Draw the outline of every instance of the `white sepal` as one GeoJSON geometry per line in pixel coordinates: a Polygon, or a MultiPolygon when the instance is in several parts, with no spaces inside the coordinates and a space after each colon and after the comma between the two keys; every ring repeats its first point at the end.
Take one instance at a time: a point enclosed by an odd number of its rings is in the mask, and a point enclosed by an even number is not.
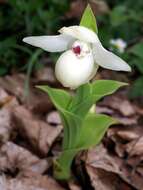
{"type": "Polygon", "coordinates": [[[36,36],[26,37],[22,40],[25,42],[36,47],[38,47],[43,49],[49,52],[59,52],[64,51],[68,49],[69,49],[74,41],[74,39],[70,36],[63,34],[59,34],[61,35],[49,36],[36,36]]]}
{"type": "Polygon", "coordinates": [[[102,67],[108,69],[118,71],[131,71],[131,67],[122,59],[111,52],[105,49],[100,42],[99,40],[98,43],[93,44],[93,51],[95,62],[102,67]]]}
{"type": "Polygon", "coordinates": [[[90,77],[93,71],[94,67],[94,59],[92,53],[90,53],[83,57],[79,58],[74,54],[72,50],[68,50],[61,55],[56,64],[55,69],[56,78],[61,82],[63,86],[68,87],[72,89],[76,88],[81,85],[87,83],[90,79],[90,77]]]}
{"type": "Polygon", "coordinates": [[[59,30],[60,33],[69,35],[75,38],[76,39],[78,39],[85,42],[91,43],[95,43],[99,40],[96,33],[95,33],[91,30],[85,27],[81,26],[78,26],[74,25],[76,26],[64,27],[59,30]]]}

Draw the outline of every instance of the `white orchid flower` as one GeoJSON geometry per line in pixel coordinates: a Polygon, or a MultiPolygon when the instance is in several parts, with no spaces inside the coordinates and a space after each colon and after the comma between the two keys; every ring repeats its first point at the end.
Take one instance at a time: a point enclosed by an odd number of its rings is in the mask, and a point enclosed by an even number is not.
{"type": "Polygon", "coordinates": [[[71,88],[76,88],[83,84],[87,83],[93,78],[96,73],[98,66],[108,69],[119,71],[131,71],[131,69],[127,63],[117,56],[111,52],[107,51],[102,45],[96,33],[89,29],[85,27],[81,26],[72,26],[68,27],[64,27],[59,30],[60,35],[50,36],[37,36],[27,37],[22,40],[29,44],[43,49],[49,52],[63,52],[57,61],[55,69],[56,78],[61,82],[63,86],[71,88]]]}
{"type": "Polygon", "coordinates": [[[120,53],[124,53],[125,49],[127,46],[127,44],[123,39],[119,38],[117,39],[112,39],[110,40],[110,44],[116,47],[120,53]]]}

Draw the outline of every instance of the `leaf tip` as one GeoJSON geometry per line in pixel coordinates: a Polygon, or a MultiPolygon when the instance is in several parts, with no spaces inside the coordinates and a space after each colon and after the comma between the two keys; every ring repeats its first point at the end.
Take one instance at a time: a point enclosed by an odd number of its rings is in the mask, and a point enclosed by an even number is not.
{"type": "Polygon", "coordinates": [[[43,86],[41,85],[36,85],[35,88],[42,89],[43,86]]]}
{"type": "Polygon", "coordinates": [[[92,11],[91,5],[88,3],[85,9],[91,9],[92,11]]]}
{"type": "Polygon", "coordinates": [[[130,83],[121,82],[121,87],[124,86],[128,86],[129,84],[130,83]]]}
{"type": "Polygon", "coordinates": [[[116,118],[112,118],[112,125],[115,125],[120,123],[120,121],[116,118]]]}
{"type": "Polygon", "coordinates": [[[36,85],[35,88],[45,91],[46,88],[48,88],[48,86],[44,85],[36,85]]]}
{"type": "Polygon", "coordinates": [[[88,28],[92,30],[96,33],[98,33],[98,31],[96,19],[93,11],[90,4],[88,3],[86,7],[83,12],[82,16],[81,17],[80,25],[88,28]]]}

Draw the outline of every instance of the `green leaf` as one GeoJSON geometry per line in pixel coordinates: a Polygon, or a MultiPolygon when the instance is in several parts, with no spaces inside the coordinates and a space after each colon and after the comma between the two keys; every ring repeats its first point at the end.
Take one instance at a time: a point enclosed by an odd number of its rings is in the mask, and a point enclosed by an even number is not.
{"type": "Polygon", "coordinates": [[[70,106],[69,105],[69,109],[73,109],[71,108],[75,107],[86,99],[91,93],[90,90],[91,92],[91,86],[88,82],[87,84],[82,85],[77,89],[76,94],[73,98],[73,99],[70,106]]]}
{"type": "Polygon", "coordinates": [[[78,115],[76,115],[73,113],[66,111],[64,111],[61,115],[64,127],[64,134],[63,145],[63,149],[66,149],[74,147],[78,139],[78,135],[80,131],[81,126],[83,121],[78,115]]]}
{"type": "MultiPolygon", "coordinates": [[[[70,129],[71,131],[72,129],[72,134],[71,134],[73,137],[75,139],[72,147],[73,147],[75,143],[76,143],[78,138],[78,134],[80,130],[81,124],[82,126],[82,121],[88,112],[91,106],[97,101],[101,98],[107,95],[109,95],[113,93],[121,87],[127,85],[126,83],[110,80],[98,80],[93,83],[83,85],[78,88],[76,94],[73,98],[69,106],[68,107],[68,111],[73,113],[74,115],[79,117],[80,119],[80,121],[79,121],[73,117],[72,119],[72,123],[70,129]],[[74,123],[75,121],[75,125],[74,123]],[[73,126],[75,127],[72,127],[73,126]],[[75,135],[75,138],[74,137],[75,135]]],[[[69,122],[70,120],[70,116],[68,120],[69,122]]],[[[70,145],[72,144],[71,142],[70,145]]],[[[72,137],[71,138],[72,140],[72,137]]]]}
{"type": "Polygon", "coordinates": [[[89,4],[88,4],[83,14],[80,22],[80,26],[83,26],[88,28],[92,30],[96,33],[98,33],[97,22],[96,24],[96,19],[92,10],[89,4]]]}
{"type": "Polygon", "coordinates": [[[124,86],[128,85],[127,83],[119,82],[120,81],[108,80],[98,80],[91,84],[92,86],[92,93],[94,97],[94,101],[97,101],[105,96],[112,94],[121,87],[124,86]]]}
{"type": "Polygon", "coordinates": [[[84,121],[80,136],[79,137],[79,142],[77,146],[77,148],[82,149],[87,149],[92,146],[99,144],[108,128],[110,126],[117,123],[117,120],[113,119],[113,118],[106,115],[100,114],[88,114],[85,120],[84,121]]]}
{"type": "Polygon", "coordinates": [[[88,112],[93,103],[94,103],[103,97],[107,95],[109,95],[113,93],[121,87],[127,85],[126,83],[110,80],[98,80],[93,83],[85,84],[81,86],[77,89],[77,93],[76,94],[73,98],[70,104],[68,109],[73,113],[81,117],[82,118],[86,117],[85,116],[88,112]]]}
{"type": "Polygon", "coordinates": [[[55,167],[54,170],[54,175],[56,179],[62,180],[69,179],[70,177],[71,171],[70,173],[71,167],[71,165],[74,158],[78,152],[78,150],[74,149],[72,151],[72,149],[69,151],[63,151],[60,156],[56,161],[54,167],[55,167]]]}
{"type": "Polygon", "coordinates": [[[85,84],[81,86],[77,89],[76,94],[73,98],[69,107],[69,110],[75,114],[77,114],[81,117],[84,118],[84,116],[85,116],[92,105],[93,103],[92,91],[91,84],[85,84]]]}
{"type": "Polygon", "coordinates": [[[99,99],[104,96],[112,93],[120,87],[126,84],[115,81],[100,80],[91,84],[87,84],[83,85],[77,89],[77,93],[73,98],[70,94],[62,90],[51,88],[47,86],[37,86],[42,90],[48,93],[49,96],[56,107],[59,111],[63,122],[64,128],[63,151],[56,164],[55,175],[58,178],[68,178],[70,173],[70,167],[73,159],[77,152],[81,150],[89,148],[91,146],[95,145],[100,142],[107,129],[111,124],[115,123],[114,119],[108,116],[104,115],[87,115],[88,111],[92,105],[94,101],[99,99]]]}
{"type": "Polygon", "coordinates": [[[70,103],[72,99],[72,97],[66,91],[59,89],[55,89],[48,86],[36,86],[40,89],[46,92],[49,96],[55,106],[58,110],[60,114],[64,127],[64,135],[63,144],[63,148],[67,148],[71,145],[73,137],[72,137],[74,132],[72,131],[74,130],[72,126],[76,126],[75,127],[76,130],[79,120],[78,118],[71,113],[66,110],[66,109],[70,103]]]}
{"type": "Polygon", "coordinates": [[[96,114],[89,114],[84,121],[83,127],[82,127],[80,132],[79,135],[78,141],[75,147],[67,149],[64,149],[62,153],[57,161],[55,165],[56,166],[55,171],[55,177],[58,179],[68,179],[70,176],[70,169],[73,159],[75,156],[79,151],[87,149],[93,146],[99,144],[102,139],[106,131],[110,125],[117,123],[118,122],[114,119],[108,116],[100,114],[94,115],[96,114]]]}
{"type": "Polygon", "coordinates": [[[54,104],[55,106],[58,110],[61,116],[64,127],[64,132],[63,147],[64,149],[70,147],[74,146],[74,145],[76,142],[77,136],[79,132],[81,124],[82,124],[82,119],[77,115],[76,115],[69,110],[68,112],[68,105],[69,107],[71,100],[72,102],[72,96],[71,98],[70,94],[63,90],[57,89],[52,88],[48,86],[38,86],[36,87],[46,92],[47,93],[54,104]]]}
{"type": "Polygon", "coordinates": [[[47,93],[57,109],[59,110],[66,109],[70,102],[71,102],[72,98],[69,93],[66,92],[66,91],[59,89],[52,88],[46,85],[45,86],[41,85],[43,86],[35,86],[38,88],[42,90],[47,93]]]}

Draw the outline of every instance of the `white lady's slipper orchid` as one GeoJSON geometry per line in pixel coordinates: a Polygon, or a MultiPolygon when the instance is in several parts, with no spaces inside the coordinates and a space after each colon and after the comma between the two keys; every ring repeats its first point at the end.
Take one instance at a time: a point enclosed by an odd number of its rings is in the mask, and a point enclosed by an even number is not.
{"type": "Polygon", "coordinates": [[[29,44],[34,46],[39,47],[49,52],[60,52],[65,51],[59,58],[56,64],[55,69],[55,73],[58,80],[66,87],[75,88],[90,81],[96,73],[98,66],[108,69],[119,71],[131,71],[131,69],[127,63],[117,56],[111,52],[107,51],[102,45],[96,33],[89,29],[85,27],[81,26],[72,26],[68,27],[64,27],[59,30],[60,35],[52,36],[47,36],[27,37],[22,40],[29,44]]]}

